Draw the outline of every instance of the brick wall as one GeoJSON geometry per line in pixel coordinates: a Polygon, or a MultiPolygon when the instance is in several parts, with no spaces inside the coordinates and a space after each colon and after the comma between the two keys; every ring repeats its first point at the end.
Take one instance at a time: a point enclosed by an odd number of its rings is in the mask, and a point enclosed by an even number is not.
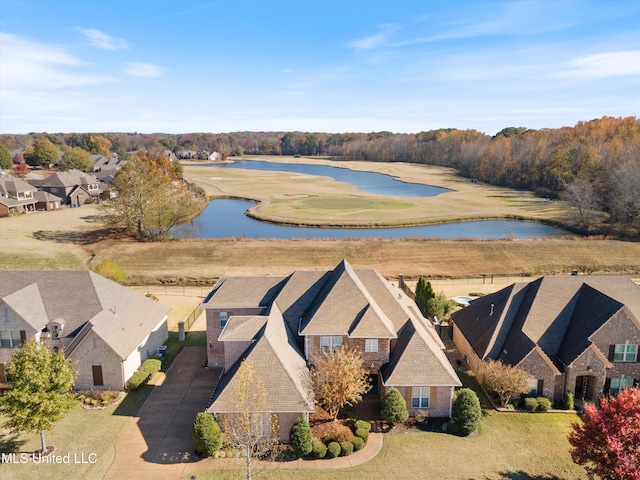
{"type": "Polygon", "coordinates": [[[124,387],[124,381],[122,377],[122,367],[120,359],[110,347],[96,334],[92,331],[85,337],[69,358],[73,362],[78,374],[75,384],[75,389],[113,389],[122,390],[124,387]],[[93,373],[92,366],[102,366],[103,386],[95,386],[93,382],[93,373]]]}
{"type": "Polygon", "coordinates": [[[366,369],[372,371],[378,371],[385,364],[389,362],[390,348],[390,339],[378,339],[378,352],[365,352],[365,338],[358,338],[348,340],[348,345],[350,349],[357,349],[361,354],[363,358],[363,363],[366,369]]]}
{"type": "MultiPolygon", "coordinates": [[[[429,417],[437,418],[444,417],[449,417],[450,413],[450,408],[453,392],[453,388],[448,386],[436,387],[431,386],[430,391],[429,408],[420,410],[428,411],[429,417]]],[[[398,390],[406,402],[408,411],[410,416],[415,416],[415,414],[418,409],[411,408],[412,394],[412,387],[406,386],[396,386],[395,388],[398,390]]],[[[390,387],[384,387],[384,396],[388,392],[390,387]]]]}
{"type": "Polygon", "coordinates": [[[219,321],[219,312],[227,312],[227,319],[234,315],[257,315],[263,313],[263,308],[238,308],[230,310],[226,309],[216,309],[206,308],[206,314],[207,336],[207,358],[209,367],[222,367],[225,363],[225,349],[224,342],[220,342],[218,339],[222,331],[219,321]]]}

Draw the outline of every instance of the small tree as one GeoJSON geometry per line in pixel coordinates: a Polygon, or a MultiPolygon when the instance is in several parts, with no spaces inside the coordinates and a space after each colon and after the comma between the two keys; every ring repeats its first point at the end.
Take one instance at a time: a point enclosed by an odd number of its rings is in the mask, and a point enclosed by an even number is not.
{"type": "Polygon", "coordinates": [[[385,396],[382,403],[381,415],[383,419],[389,423],[403,423],[407,421],[409,416],[406,403],[400,392],[396,388],[392,387],[385,396]]]}
{"type": "Polygon", "coordinates": [[[353,406],[362,400],[362,396],[371,388],[367,372],[364,368],[361,354],[355,349],[342,348],[333,352],[322,351],[315,359],[312,371],[316,388],[316,397],[321,406],[336,420],[340,409],[347,405],[353,406]]]}
{"type": "Polygon", "coordinates": [[[0,171],[10,169],[13,167],[13,160],[10,152],[4,144],[0,144],[0,171]]]}
{"type": "Polygon", "coordinates": [[[307,420],[304,416],[300,416],[291,427],[289,437],[289,442],[295,454],[299,457],[303,457],[312,451],[312,443],[313,435],[309,424],[307,420]]]}
{"type": "Polygon", "coordinates": [[[584,406],[583,424],[573,424],[573,430],[569,435],[569,442],[572,446],[571,455],[572,459],[576,464],[584,466],[589,478],[599,477],[604,480],[640,480],[640,388],[626,388],[616,397],[602,399],[598,409],[594,404],[588,403],[584,406]]]}
{"type": "Polygon", "coordinates": [[[472,389],[464,388],[457,391],[454,397],[452,408],[452,416],[447,425],[446,430],[452,433],[463,435],[468,435],[478,429],[482,415],[482,412],[479,400],[476,394],[472,389]]]}
{"type": "Polygon", "coordinates": [[[255,472],[255,466],[254,459],[262,459],[273,455],[278,442],[278,422],[274,415],[267,411],[266,402],[268,392],[262,380],[257,374],[254,367],[248,360],[244,360],[238,369],[235,376],[237,380],[233,388],[233,394],[236,401],[236,412],[221,414],[220,418],[226,441],[231,446],[240,450],[245,463],[245,479],[251,480],[255,472]]]}
{"type": "Polygon", "coordinates": [[[211,413],[198,412],[192,427],[192,440],[196,452],[203,456],[211,456],[221,448],[223,441],[223,435],[219,425],[211,413]]]}
{"type": "Polygon", "coordinates": [[[416,297],[415,299],[423,314],[427,316],[426,309],[428,301],[436,296],[431,283],[424,278],[420,277],[417,283],[416,288],[416,297]]]}
{"type": "Polygon", "coordinates": [[[19,431],[40,433],[41,443],[41,452],[46,454],[47,450],[44,431],[52,429],[53,425],[63,417],[65,413],[76,404],[69,392],[73,387],[76,375],[72,365],[64,356],[62,350],[52,354],[45,346],[36,343],[26,342],[21,349],[13,353],[11,362],[7,365],[7,372],[12,381],[12,388],[5,393],[0,399],[0,413],[7,418],[5,426],[19,431]]]}
{"type": "Polygon", "coordinates": [[[485,388],[498,396],[501,408],[506,406],[514,395],[528,392],[528,384],[530,376],[528,372],[520,368],[504,364],[500,361],[494,361],[490,360],[482,364],[479,370],[479,375],[485,388]]]}
{"type": "Polygon", "coordinates": [[[124,284],[128,278],[126,271],[114,262],[108,259],[105,259],[96,267],[94,271],[98,274],[103,276],[108,279],[120,284],[124,284]]]}

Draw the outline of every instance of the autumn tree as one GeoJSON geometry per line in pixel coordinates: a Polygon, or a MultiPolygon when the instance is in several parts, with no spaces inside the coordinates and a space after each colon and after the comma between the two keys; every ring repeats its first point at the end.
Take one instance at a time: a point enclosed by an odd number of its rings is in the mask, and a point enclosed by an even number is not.
{"type": "Polygon", "coordinates": [[[73,169],[77,169],[84,172],[93,172],[94,163],[92,157],[87,151],[80,147],[63,147],[63,154],[59,164],[59,168],[61,171],[65,171],[73,169]]]}
{"type": "Polygon", "coordinates": [[[27,174],[28,174],[32,171],[31,170],[27,165],[26,163],[17,163],[12,169],[12,174],[19,178],[25,178],[27,174]]]}
{"type": "Polygon", "coordinates": [[[66,412],[74,406],[75,402],[69,392],[73,387],[76,375],[72,365],[65,357],[62,350],[52,353],[45,347],[37,343],[27,342],[12,355],[12,360],[7,366],[7,375],[12,381],[11,387],[0,399],[0,412],[6,419],[4,426],[25,432],[40,433],[41,445],[41,452],[46,453],[45,431],[52,429],[53,425],[63,417],[66,412]]]}
{"type": "Polygon", "coordinates": [[[324,351],[314,358],[312,370],[315,386],[316,398],[322,407],[336,420],[339,412],[345,405],[353,406],[362,400],[362,396],[371,388],[367,372],[363,365],[363,359],[359,351],[355,349],[349,349],[345,347],[330,352],[324,351]]]}
{"type": "Polygon", "coordinates": [[[130,235],[140,240],[152,238],[165,237],[173,226],[186,222],[203,209],[207,200],[189,188],[186,183],[176,178],[172,163],[165,159],[148,156],[136,156],[120,169],[111,185],[117,197],[103,204],[107,225],[113,228],[122,228],[130,235]]]}
{"type": "Polygon", "coordinates": [[[268,392],[266,387],[249,360],[243,360],[234,377],[233,395],[236,412],[219,414],[226,444],[240,451],[245,465],[243,476],[248,480],[252,479],[256,473],[256,467],[255,460],[268,458],[274,455],[278,442],[278,425],[277,418],[267,408],[267,398],[268,392]]]}
{"type": "Polygon", "coordinates": [[[482,363],[478,372],[484,387],[498,397],[501,407],[505,407],[514,395],[520,394],[528,392],[528,384],[530,377],[528,372],[520,368],[505,364],[498,360],[490,360],[482,363]]]}
{"type": "Polygon", "coordinates": [[[4,144],[0,144],[0,171],[9,169],[13,167],[13,160],[10,152],[4,144]]]}
{"type": "Polygon", "coordinates": [[[35,141],[33,146],[27,148],[24,153],[24,158],[28,165],[33,166],[42,166],[47,167],[58,162],[59,160],[59,153],[57,147],[50,141],[46,139],[39,139],[35,141]]]}
{"type": "Polygon", "coordinates": [[[584,404],[583,424],[575,423],[569,437],[569,441],[572,447],[571,454],[572,459],[576,464],[584,466],[590,479],[599,478],[606,480],[640,480],[640,388],[628,388],[622,390],[618,396],[601,399],[599,407],[591,403],[584,404]]]}

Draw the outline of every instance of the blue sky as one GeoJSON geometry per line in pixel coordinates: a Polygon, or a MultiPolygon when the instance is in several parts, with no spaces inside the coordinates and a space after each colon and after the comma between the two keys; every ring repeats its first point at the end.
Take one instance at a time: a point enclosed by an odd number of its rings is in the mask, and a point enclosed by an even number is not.
{"type": "Polygon", "coordinates": [[[492,135],[504,127],[555,128],[605,116],[637,116],[640,112],[640,4],[637,0],[567,1],[477,1],[239,0],[145,0],[39,0],[1,0],[0,5],[0,133],[112,131],[154,133],[280,131],[367,132],[385,130],[410,133],[439,128],[472,128],[492,135]]]}

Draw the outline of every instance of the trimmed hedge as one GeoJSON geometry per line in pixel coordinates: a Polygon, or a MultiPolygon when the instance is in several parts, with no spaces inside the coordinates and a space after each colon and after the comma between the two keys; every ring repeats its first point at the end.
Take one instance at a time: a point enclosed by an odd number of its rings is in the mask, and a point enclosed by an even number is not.
{"type": "Polygon", "coordinates": [[[526,397],[524,400],[524,408],[532,412],[545,412],[552,408],[552,402],[548,398],[544,397],[526,397]]]}
{"type": "Polygon", "coordinates": [[[564,394],[563,400],[564,408],[568,410],[573,410],[574,408],[574,396],[572,392],[568,391],[564,394]]]}
{"type": "Polygon", "coordinates": [[[356,420],[355,423],[355,427],[354,434],[356,429],[363,429],[369,432],[370,432],[372,427],[370,423],[366,421],[362,420],[356,420]]]}
{"type": "Polygon", "coordinates": [[[327,448],[325,444],[320,440],[314,437],[312,440],[312,450],[311,452],[314,457],[318,459],[321,459],[325,457],[327,453],[327,448]]]}
{"type": "Polygon", "coordinates": [[[353,443],[354,451],[356,451],[362,449],[365,443],[363,439],[361,437],[355,436],[351,441],[352,445],[353,443]]]}
{"type": "Polygon", "coordinates": [[[308,421],[302,416],[300,416],[291,427],[289,435],[289,443],[297,457],[303,457],[312,451],[312,433],[308,421]]]}
{"type": "Polygon", "coordinates": [[[339,456],[341,452],[341,444],[337,442],[333,441],[334,442],[330,442],[327,446],[326,457],[330,458],[334,458],[339,456]]]}
{"type": "Polygon", "coordinates": [[[362,428],[360,428],[356,430],[355,435],[358,437],[362,438],[365,443],[368,439],[369,434],[369,430],[362,428]]]}
{"type": "Polygon", "coordinates": [[[353,453],[354,449],[354,447],[353,443],[349,441],[344,441],[346,442],[340,442],[341,452],[341,456],[347,456],[353,453]]]}
{"type": "Polygon", "coordinates": [[[197,454],[203,456],[211,456],[221,448],[223,443],[223,435],[219,425],[211,413],[198,412],[196,416],[195,420],[192,426],[192,441],[197,454]]]}
{"type": "Polygon", "coordinates": [[[138,388],[142,385],[146,383],[154,374],[160,371],[161,367],[161,360],[153,358],[148,358],[150,359],[145,360],[138,370],[131,376],[127,383],[126,389],[129,391],[134,390],[138,388]]]}

